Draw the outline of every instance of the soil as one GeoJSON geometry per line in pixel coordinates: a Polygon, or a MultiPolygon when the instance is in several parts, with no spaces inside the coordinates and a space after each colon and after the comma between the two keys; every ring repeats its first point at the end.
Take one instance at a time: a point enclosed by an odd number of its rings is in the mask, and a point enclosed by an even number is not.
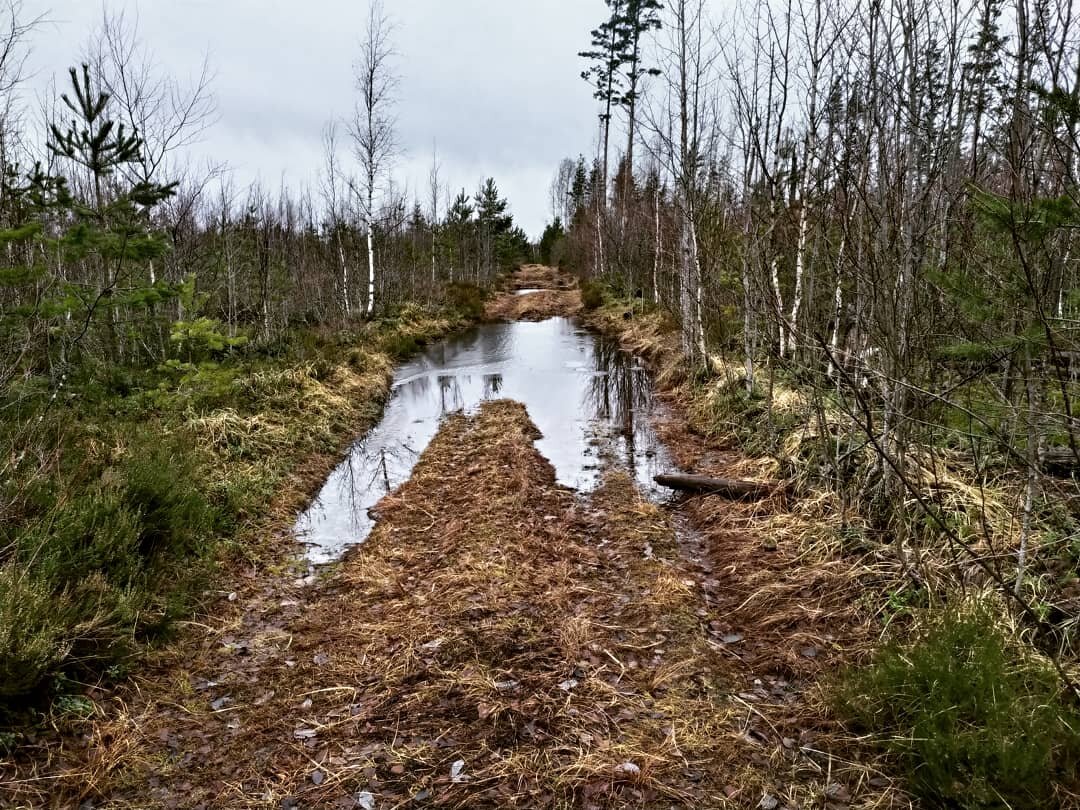
{"type": "MultiPolygon", "coordinates": [[[[422,456],[410,480],[378,506],[379,522],[367,541],[320,577],[235,571],[235,590],[121,693],[94,696],[100,709],[55,747],[0,780],[0,804],[96,808],[370,808],[861,807],[908,806],[891,781],[828,715],[820,685],[867,646],[869,622],[857,605],[868,572],[806,543],[814,505],[771,500],[750,504],[698,497],[659,507],[645,500],[625,474],[610,470],[599,490],[586,497],[560,486],[533,444],[537,431],[519,404],[497,400],[470,417],[451,416],[422,456]]],[[[590,320],[657,364],[665,401],[657,427],[682,467],[709,475],[751,478],[765,467],[694,432],[673,339],[656,320],[590,315],[590,320]]],[[[576,286],[549,268],[526,267],[514,279],[513,288],[546,290],[519,296],[509,289],[488,305],[489,318],[573,315],[581,309],[576,286]]]]}

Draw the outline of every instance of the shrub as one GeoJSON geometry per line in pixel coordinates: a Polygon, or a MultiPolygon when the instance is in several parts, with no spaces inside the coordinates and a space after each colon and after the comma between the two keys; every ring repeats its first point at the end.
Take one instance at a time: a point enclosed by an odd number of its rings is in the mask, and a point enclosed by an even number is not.
{"type": "Polygon", "coordinates": [[[447,285],[445,289],[446,303],[455,312],[468,319],[477,319],[483,316],[486,295],[485,291],[476,285],[460,282],[455,282],[447,285]]]}
{"type": "Polygon", "coordinates": [[[390,331],[380,337],[379,344],[381,350],[388,355],[397,360],[403,360],[418,352],[424,344],[415,336],[401,331],[390,331]]]}
{"type": "Polygon", "coordinates": [[[151,436],[137,438],[122,462],[107,470],[99,483],[66,502],[57,505],[12,535],[9,554],[0,572],[0,702],[33,693],[51,676],[67,671],[97,673],[124,662],[140,644],[166,630],[174,619],[189,609],[205,585],[209,540],[217,529],[216,512],[201,491],[196,470],[182,450],[151,436]]]}
{"type": "Polygon", "coordinates": [[[66,656],[64,636],[68,623],[64,615],[63,600],[57,600],[55,594],[39,580],[18,569],[13,563],[0,567],[0,702],[19,697],[32,691],[66,656]]]}
{"type": "Polygon", "coordinates": [[[910,645],[891,644],[878,654],[868,669],[848,673],[838,692],[840,708],[861,729],[879,735],[884,745],[897,755],[909,773],[910,789],[929,805],[962,808],[1031,808],[1051,806],[1055,781],[1075,778],[1074,768],[1080,755],[1080,712],[1066,699],[1054,670],[1002,627],[989,604],[970,602],[950,608],[926,625],[910,645]]]}
{"type": "Polygon", "coordinates": [[[139,549],[144,559],[166,556],[176,559],[200,555],[205,548],[205,541],[214,528],[216,515],[198,485],[197,470],[183,448],[174,448],[159,441],[154,443],[140,443],[128,457],[119,470],[121,482],[119,488],[124,505],[139,517],[139,549]]]}
{"type": "Polygon", "coordinates": [[[603,303],[603,286],[598,282],[590,280],[586,281],[581,284],[581,298],[583,306],[586,311],[591,311],[600,307],[603,303]]]}

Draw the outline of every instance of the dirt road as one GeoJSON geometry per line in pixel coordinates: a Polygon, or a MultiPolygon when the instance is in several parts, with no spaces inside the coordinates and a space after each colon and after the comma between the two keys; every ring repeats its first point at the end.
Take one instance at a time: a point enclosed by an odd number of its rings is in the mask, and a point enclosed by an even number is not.
{"type": "MultiPolygon", "coordinates": [[[[776,501],[743,506],[702,498],[663,509],[644,500],[626,475],[611,470],[599,490],[585,497],[556,484],[553,469],[532,444],[537,432],[522,406],[497,400],[472,416],[452,415],[421,458],[409,482],[381,503],[375,532],[334,569],[312,582],[284,571],[239,573],[236,592],[99,714],[25,777],[27,793],[55,805],[91,808],[700,807],[844,806],[881,799],[889,780],[835,754],[851,748],[825,715],[814,683],[862,638],[844,566],[808,558],[790,530],[799,515],[776,501]]],[[[691,433],[677,387],[671,386],[666,420],[658,427],[681,463],[707,473],[747,472],[750,462],[691,433]]],[[[529,297],[540,296],[549,314],[578,312],[578,293],[551,270],[531,268],[517,277],[514,286],[570,289],[499,297],[488,310],[492,317],[521,317],[529,297]]],[[[661,329],[650,323],[605,323],[595,320],[662,365],[671,350],[661,329]]]]}

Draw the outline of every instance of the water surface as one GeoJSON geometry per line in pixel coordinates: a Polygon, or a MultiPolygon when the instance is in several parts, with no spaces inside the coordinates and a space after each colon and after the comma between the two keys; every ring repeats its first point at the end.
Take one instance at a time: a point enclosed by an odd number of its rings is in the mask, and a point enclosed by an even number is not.
{"type": "Polygon", "coordinates": [[[506,398],[522,402],[543,436],[535,445],[554,466],[558,482],[585,493],[598,485],[603,465],[615,464],[631,472],[649,495],[661,497],[652,477],[670,466],[669,459],[650,426],[651,378],[640,361],[619,349],[613,342],[585,330],[566,318],[555,318],[544,321],[486,324],[432,345],[421,355],[399,367],[385,412],[378,425],[354,445],[345,461],[332,473],[314,502],[297,520],[296,535],[307,545],[309,561],[320,564],[337,558],[345,549],[364,540],[374,524],[367,510],[409,478],[419,456],[434,436],[444,415],[458,411],[472,412],[485,399],[506,398]]]}

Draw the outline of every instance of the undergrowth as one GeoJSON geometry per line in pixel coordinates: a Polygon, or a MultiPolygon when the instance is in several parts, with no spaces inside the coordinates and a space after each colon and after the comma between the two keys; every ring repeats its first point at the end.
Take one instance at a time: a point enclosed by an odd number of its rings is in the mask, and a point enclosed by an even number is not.
{"type": "Polygon", "coordinates": [[[217,527],[218,513],[199,486],[191,458],[184,448],[162,444],[160,438],[143,433],[125,449],[123,456],[106,470],[98,481],[73,497],[67,498],[20,527],[6,527],[4,541],[7,550],[0,575],[0,701],[30,695],[42,687],[49,676],[62,671],[82,678],[106,670],[121,671],[140,644],[165,632],[175,618],[186,611],[209,579],[208,545],[217,527]]]}
{"type": "MultiPolygon", "coordinates": [[[[805,538],[804,553],[874,560],[877,571],[866,593],[866,613],[881,622],[917,629],[882,648],[867,669],[850,671],[836,694],[837,704],[853,730],[872,734],[906,771],[911,791],[927,806],[962,808],[1029,808],[1058,806],[1061,790],[1076,792],[1075,770],[1080,756],[1080,709],[1065,698],[1052,665],[1000,618],[1002,611],[958,598],[954,576],[957,555],[937,552],[943,545],[940,526],[904,497],[878,497],[881,465],[829,392],[778,368],[759,367],[754,393],[747,392],[743,368],[720,357],[712,357],[709,371],[667,384],[684,400],[691,429],[754,460],[743,467],[750,475],[784,479],[799,504],[825,504],[797,528],[805,538]],[[919,557],[925,586],[910,594],[898,559],[909,543],[927,551],[919,557]],[[929,603],[954,606],[930,609],[929,603]]],[[[975,544],[982,531],[1006,549],[1016,521],[1004,479],[979,483],[945,450],[933,448],[924,453],[914,452],[908,473],[924,485],[926,501],[963,542],[975,544]]],[[[678,345],[663,342],[678,326],[656,333],[654,314],[624,318],[625,307],[615,303],[603,307],[591,320],[653,359],[661,372],[679,362],[678,345]]],[[[1071,508],[1052,509],[1049,497],[1035,512],[1037,530],[1065,538],[1075,537],[1075,519],[1071,508]]],[[[1063,539],[1046,559],[1060,559],[1067,570],[1055,572],[1063,580],[1076,571],[1067,558],[1069,546],[1063,539]]],[[[1029,563],[1029,578],[1034,579],[1046,562],[1029,563]]],[[[1059,586],[1056,598],[1068,595],[1059,586]]]]}
{"type": "Polygon", "coordinates": [[[604,301],[604,286],[596,281],[588,280],[580,284],[582,306],[587,311],[592,311],[597,309],[603,305],[604,301]]]}
{"type": "Polygon", "coordinates": [[[959,808],[1041,808],[1054,806],[1057,786],[1075,787],[1076,768],[1080,761],[1080,711],[1064,692],[1052,666],[1017,639],[989,602],[971,600],[922,615],[923,624],[906,640],[893,641],[878,652],[867,668],[850,670],[836,691],[838,708],[859,732],[869,732],[894,755],[908,774],[909,789],[928,806],[959,808]]]}

